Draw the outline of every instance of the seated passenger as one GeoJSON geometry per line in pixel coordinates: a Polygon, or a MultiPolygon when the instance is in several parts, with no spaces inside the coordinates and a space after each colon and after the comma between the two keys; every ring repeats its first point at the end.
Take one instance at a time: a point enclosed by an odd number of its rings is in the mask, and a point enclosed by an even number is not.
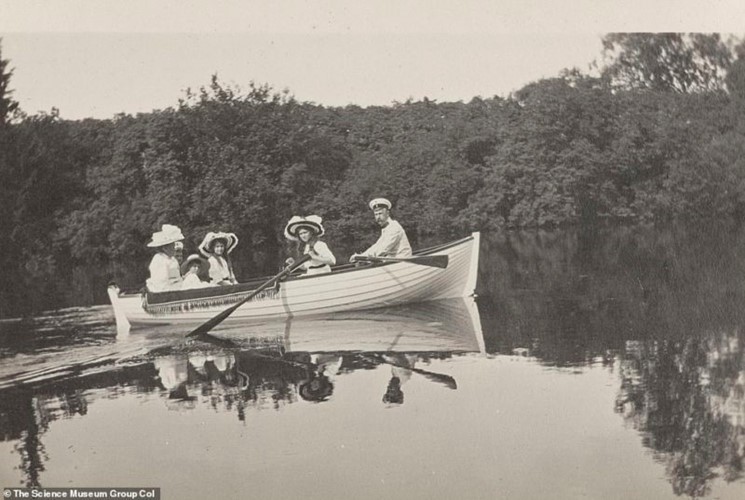
{"type": "MultiPolygon", "coordinates": [[[[285,229],[285,238],[296,243],[296,251],[297,255],[304,255],[309,254],[312,258],[300,266],[300,269],[305,270],[307,275],[321,274],[331,272],[331,265],[336,264],[336,258],[325,243],[319,239],[325,232],[321,223],[323,219],[316,215],[311,215],[304,218],[299,216],[292,217],[285,229]]],[[[286,260],[287,265],[292,265],[296,260],[291,257],[286,260]]]]}
{"type": "Polygon", "coordinates": [[[181,289],[182,279],[178,262],[175,257],[176,247],[175,243],[181,241],[185,238],[177,226],[167,224],[163,224],[161,231],[153,233],[151,242],[147,243],[147,247],[156,248],[157,252],[153,257],[149,265],[150,276],[146,282],[147,289],[152,292],[158,292],[181,289]]]}
{"type": "Polygon", "coordinates": [[[181,271],[183,279],[182,289],[191,289],[212,286],[213,284],[209,282],[209,262],[202,257],[196,254],[191,254],[184,262],[181,267],[181,271]]]}
{"type": "Polygon", "coordinates": [[[373,213],[375,221],[381,228],[381,234],[378,240],[364,252],[358,254],[356,253],[350,257],[350,262],[355,262],[358,256],[377,257],[409,257],[413,254],[405,231],[399,223],[390,217],[391,202],[384,198],[377,198],[370,201],[369,206],[373,213]]]}
{"type": "Polygon", "coordinates": [[[238,240],[237,236],[232,233],[216,232],[209,232],[198,247],[201,254],[208,258],[209,264],[209,276],[213,284],[222,285],[229,285],[237,283],[229,256],[229,253],[237,246],[238,240]]]}

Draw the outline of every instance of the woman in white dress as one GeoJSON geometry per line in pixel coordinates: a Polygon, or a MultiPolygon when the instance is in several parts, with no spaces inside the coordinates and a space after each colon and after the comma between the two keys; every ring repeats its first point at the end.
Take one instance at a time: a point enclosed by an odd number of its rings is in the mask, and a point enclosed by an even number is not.
{"type": "MultiPolygon", "coordinates": [[[[336,264],[336,259],[326,243],[320,240],[320,237],[324,235],[325,231],[322,225],[322,218],[316,215],[312,215],[305,217],[295,216],[290,219],[285,229],[285,238],[296,243],[298,255],[304,255],[309,254],[312,258],[300,266],[300,269],[304,270],[307,275],[321,274],[331,272],[331,265],[336,264]]],[[[290,266],[294,263],[295,259],[291,257],[285,262],[290,266]]]]}
{"type": "Polygon", "coordinates": [[[149,265],[150,277],[146,280],[147,289],[151,292],[160,292],[180,289],[182,285],[182,278],[179,267],[179,263],[175,256],[176,254],[176,243],[181,242],[184,238],[180,229],[176,226],[168,224],[163,224],[161,231],[153,233],[151,242],[146,245],[157,250],[149,265]]]}
{"type": "Polygon", "coordinates": [[[208,258],[209,266],[209,274],[212,283],[220,285],[229,285],[237,283],[233,270],[229,255],[237,245],[238,239],[235,234],[231,233],[217,232],[209,232],[198,247],[201,254],[208,258]]]}

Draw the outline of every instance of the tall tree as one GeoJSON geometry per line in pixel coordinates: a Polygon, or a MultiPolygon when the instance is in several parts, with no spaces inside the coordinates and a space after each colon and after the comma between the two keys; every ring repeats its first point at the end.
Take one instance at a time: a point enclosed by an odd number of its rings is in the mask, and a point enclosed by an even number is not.
{"type": "Polygon", "coordinates": [[[0,39],[0,126],[5,125],[10,119],[18,107],[18,103],[11,98],[12,91],[9,87],[10,80],[14,69],[8,67],[10,61],[2,58],[2,47],[1,43],[2,39],[0,39]]]}
{"type": "Polygon", "coordinates": [[[601,71],[603,76],[613,87],[627,89],[645,89],[686,93],[703,91],[722,90],[724,86],[724,78],[732,59],[732,51],[719,34],[689,33],[610,33],[602,39],[605,64],[601,71]]]}

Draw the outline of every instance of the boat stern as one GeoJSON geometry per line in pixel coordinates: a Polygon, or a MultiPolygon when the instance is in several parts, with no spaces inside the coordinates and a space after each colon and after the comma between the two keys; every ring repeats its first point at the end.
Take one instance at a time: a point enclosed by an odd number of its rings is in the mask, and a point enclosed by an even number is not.
{"type": "Polygon", "coordinates": [[[117,333],[118,336],[123,336],[128,334],[131,328],[130,323],[124,311],[119,297],[120,291],[119,287],[114,283],[110,283],[107,289],[108,296],[113,308],[116,323],[117,333]]]}

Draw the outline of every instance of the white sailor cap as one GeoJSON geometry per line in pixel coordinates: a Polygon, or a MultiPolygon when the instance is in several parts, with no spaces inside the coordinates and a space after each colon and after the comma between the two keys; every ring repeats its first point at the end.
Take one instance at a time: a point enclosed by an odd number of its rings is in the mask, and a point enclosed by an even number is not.
{"type": "Polygon", "coordinates": [[[369,206],[371,210],[373,210],[377,207],[384,207],[390,210],[391,206],[392,206],[391,202],[387,199],[383,198],[375,198],[369,202],[369,206]]]}

